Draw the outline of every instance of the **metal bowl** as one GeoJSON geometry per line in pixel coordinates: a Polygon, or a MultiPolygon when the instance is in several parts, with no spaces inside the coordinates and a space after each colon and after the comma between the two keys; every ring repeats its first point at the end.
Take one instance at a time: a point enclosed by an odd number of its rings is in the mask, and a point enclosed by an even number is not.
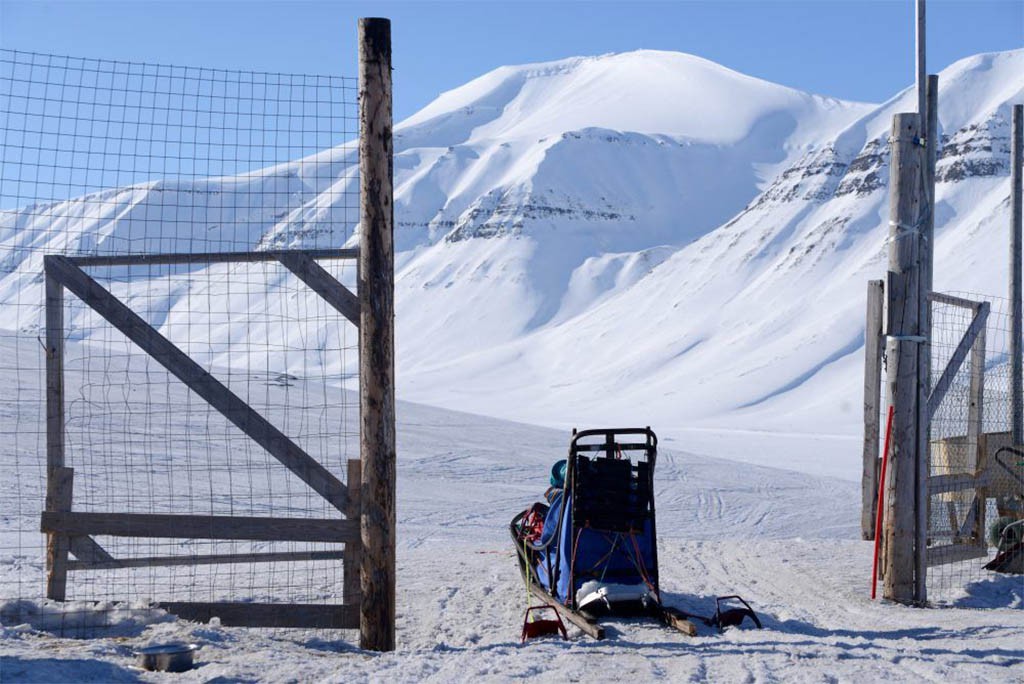
{"type": "Polygon", "coordinates": [[[194,665],[194,652],[200,648],[198,644],[174,643],[147,646],[137,651],[139,667],[149,671],[183,672],[191,669],[194,665]]]}

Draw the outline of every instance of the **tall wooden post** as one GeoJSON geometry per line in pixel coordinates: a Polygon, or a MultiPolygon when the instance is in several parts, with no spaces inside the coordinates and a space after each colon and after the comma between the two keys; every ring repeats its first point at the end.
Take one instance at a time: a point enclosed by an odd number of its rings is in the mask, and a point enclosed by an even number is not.
{"type": "Polygon", "coordinates": [[[931,417],[927,409],[928,401],[931,391],[931,338],[932,330],[930,293],[933,289],[935,178],[938,127],[938,75],[929,75],[927,79],[925,116],[921,118],[926,124],[925,132],[924,186],[922,190],[922,213],[921,238],[919,242],[921,274],[920,285],[920,328],[924,338],[919,346],[918,421],[919,440],[917,466],[915,506],[916,516],[915,565],[915,600],[921,603],[927,602],[927,559],[926,555],[929,508],[929,500],[927,484],[930,473],[930,459],[931,417]]]}
{"type": "Polygon", "coordinates": [[[894,115],[891,134],[890,202],[890,238],[888,284],[887,393],[895,407],[886,487],[885,532],[885,598],[911,603],[915,597],[916,494],[919,436],[918,404],[919,388],[919,347],[923,339],[920,323],[920,286],[921,190],[924,159],[919,115],[903,113],[894,115]]]}
{"type": "Polygon", "coordinates": [[[395,528],[396,454],[395,431],[394,361],[393,163],[391,53],[390,20],[382,18],[359,19],[359,79],[361,210],[360,217],[359,296],[361,307],[360,348],[360,385],[362,477],[360,639],[361,648],[386,652],[395,649],[395,528]]]}
{"type": "Polygon", "coordinates": [[[867,309],[865,333],[864,417],[863,463],[862,478],[862,539],[873,540],[877,511],[879,464],[880,411],[880,394],[883,340],[884,283],[880,280],[868,281],[867,296],[867,309]]]}
{"type": "Polygon", "coordinates": [[[1012,433],[1014,445],[1024,444],[1024,407],[1022,367],[1024,363],[1022,344],[1022,318],[1024,314],[1022,310],[1022,247],[1024,240],[1022,233],[1022,176],[1024,176],[1024,105],[1018,104],[1012,107],[1011,180],[1010,287],[1011,325],[1010,356],[1011,360],[1011,373],[1012,433]]]}

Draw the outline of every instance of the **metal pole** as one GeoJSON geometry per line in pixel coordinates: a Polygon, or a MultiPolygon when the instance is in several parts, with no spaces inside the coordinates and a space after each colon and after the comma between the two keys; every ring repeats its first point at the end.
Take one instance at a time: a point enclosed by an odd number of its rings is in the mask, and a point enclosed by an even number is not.
{"type": "Polygon", "coordinates": [[[929,75],[927,79],[926,116],[924,173],[924,187],[921,194],[923,216],[919,246],[920,252],[920,326],[924,339],[919,346],[919,379],[918,412],[919,441],[916,479],[917,483],[915,501],[916,520],[915,549],[915,600],[921,603],[927,602],[927,561],[926,554],[929,513],[929,503],[927,483],[930,472],[930,432],[931,422],[927,407],[931,389],[931,304],[929,296],[933,289],[935,175],[938,128],[937,106],[938,86],[938,75],[929,75]]]}
{"type": "Polygon", "coordinates": [[[921,118],[922,122],[926,121],[926,101],[927,97],[926,88],[926,15],[925,0],[916,0],[916,39],[915,44],[916,56],[916,81],[918,102],[917,111],[921,118]]]}
{"type": "Polygon", "coordinates": [[[1010,350],[1011,366],[1012,435],[1014,444],[1019,445],[1024,444],[1024,401],[1022,383],[1024,360],[1022,356],[1022,286],[1022,244],[1024,240],[1022,236],[1022,177],[1024,168],[1024,105],[1018,104],[1012,108],[1011,180],[1010,282],[1011,330],[1010,350]]]}

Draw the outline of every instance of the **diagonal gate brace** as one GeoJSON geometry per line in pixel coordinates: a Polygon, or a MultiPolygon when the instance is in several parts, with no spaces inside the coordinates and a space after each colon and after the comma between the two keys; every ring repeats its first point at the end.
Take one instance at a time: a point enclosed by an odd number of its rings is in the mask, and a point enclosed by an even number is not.
{"type": "Polygon", "coordinates": [[[357,296],[343,285],[313,259],[309,256],[300,252],[282,253],[277,254],[277,260],[335,309],[358,328],[360,324],[360,304],[357,296]]]}
{"type": "Polygon", "coordinates": [[[152,357],[243,432],[276,458],[293,473],[342,513],[347,510],[348,496],[344,484],[266,419],[106,289],[66,257],[55,255],[44,256],[44,266],[47,274],[69,290],[152,357]]]}
{"type": "Polygon", "coordinates": [[[973,319],[928,398],[927,411],[928,419],[930,422],[934,415],[980,334],[985,328],[990,309],[989,302],[982,302],[976,307],[973,319]]]}

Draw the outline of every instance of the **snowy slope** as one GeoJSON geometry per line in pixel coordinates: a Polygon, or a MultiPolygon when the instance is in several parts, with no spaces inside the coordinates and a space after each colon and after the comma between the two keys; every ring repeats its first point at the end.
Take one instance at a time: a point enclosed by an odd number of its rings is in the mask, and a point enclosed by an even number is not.
{"type": "MultiPolygon", "coordinates": [[[[498,69],[448,93],[396,127],[396,216],[399,392],[415,401],[561,427],[577,422],[658,424],[685,449],[856,478],[864,281],[883,273],[887,175],[887,131],[892,113],[913,107],[909,90],[878,107],[811,95],[739,74],[697,57],[676,53],[642,51],[498,69]]],[[[33,330],[39,323],[38,254],[44,250],[96,252],[338,245],[353,242],[354,212],[345,204],[356,183],[351,146],[241,176],[197,182],[159,181],[63,204],[0,214],[0,303],[0,327],[33,330]],[[252,207],[253,192],[263,190],[267,205],[252,207]]],[[[1024,49],[963,59],[940,73],[943,144],[939,166],[936,281],[938,288],[1002,293],[1009,104],[1024,99],[1024,49]]],[[[159,322],[187,316],[188,273],[160,274],[152,317],[159,322]]],[[[164,324],[164,332],[214,361],[294,372],[292,365],[332,361],[216,357],[216,340],[191,339],[164,324]]],[[[234,283],[238,300],[258,311],[263,284],[234,283]]]]}
{"type": "MultiPolygon", "coordinates": [[[[808,148],[734,217],[686,246],[656,255],[646,274],[615,285],[616,267],[639,255],[601,256],[578,267],[580,289],[615,283],[588,307],[579,306],[573,287],[566,292],[577,316],[539,328],[506,345],[439,361],[434,368],[413,370],[407,395],[436,403],[497,413],[512,405],[516,417],[552,424],[583,415],[602,421],[656,421],[678,428],[677,436],[714,454],[723,427],[748,429],[747,443],[727,447],[730,456],[786,463],[796,455],[804,467],[856,477],[856,436],[859,418],[864,282],[884,274],[887,203],[887,136],[892,114],[913,107],[913,92],[907,91],[808,148]],[[808,433],[834,435],[825,464],[810,462],[813,453],[792,454],[790,448],[808,433]],[[796,438],[765,454],[759,431],[794,434],[796,438]],[[602,280],[601,265],[611,274],[602,280]]],[[[1003,293],[1008,185],[1008,124],[1010,103],[1024,100],[1024,51],[974,56],[950,67],[940,74],[940,122],[944,138],[938,168],[936,288],[997,294],[1003,293]]]]}

